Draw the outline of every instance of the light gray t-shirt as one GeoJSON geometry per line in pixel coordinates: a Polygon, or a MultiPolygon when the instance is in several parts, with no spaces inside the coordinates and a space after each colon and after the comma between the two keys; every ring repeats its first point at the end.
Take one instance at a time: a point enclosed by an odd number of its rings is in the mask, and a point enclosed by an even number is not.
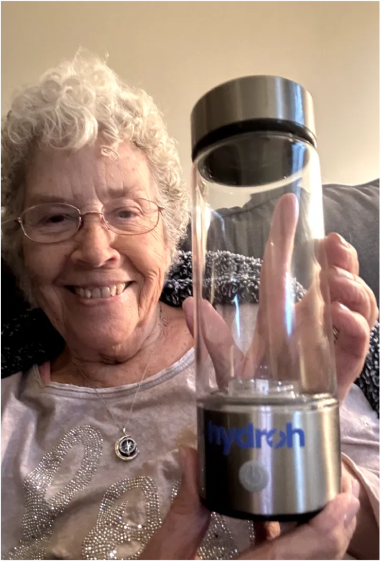
{"type": "MultiPolygon", "coordinates": [[[[122,462],[115,454],[115,442],[121,435],[103,404],[93,389],[43,381],[49,380],[50,366],[34,367],[26,374],[18,373],[2,381],[2,556],[6,559],[135,559],[163,520],[176,491],[181,475],[178,454],[179,445],[196,445],[196,424],[194,354],[192,349],[173,366],[144,381],[139,391],[127,429],[138,445],[140,453],[132,462],[122,462]]],[[[347,460],[360,475],[376,512],[378,501],[378,425],[376,416],[358,387],[354,386],[341,412],[343,450],[352,460],[347,460]]],[[[252,532],[251,523],[213,516],[211,526],[199,552],[200,557],[206,559],[228,559],[249,545],[252,532]]],[[[136,384],[99,390],[121,427],[126,423],[129,409],[136,390],[136,384]]]]}

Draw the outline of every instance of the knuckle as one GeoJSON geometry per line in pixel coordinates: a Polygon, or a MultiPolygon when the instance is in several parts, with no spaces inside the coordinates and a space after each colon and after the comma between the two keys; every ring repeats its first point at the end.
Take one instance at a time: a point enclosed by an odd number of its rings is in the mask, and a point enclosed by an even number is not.
{"type": "Polygon", "coordinates": [[[360,276],[358,275],[354,278],[356,278],[357,282],[361,284],[364,290],[366,290],[366,291],[371,299],[373,298],[375,301],[376,303],[376,298],[372,290],[365,280],[360,276]]]}
{"type": "Polygon", "coordinates": [[[359,270],[359,260],[358,253],[355,247],[347,242],[347,250],[349,254],[350,263],[352,270],[356,271],[358,274],[359,270]]]}
{"type": "Polygon", "coordinates": [[[372,308],[373,307],[371,294],[369,289],[360,281],[359,277],[353,277],[353,279],[345,278],[341,280],[335,277],[334,278],[336,285],[334,291],[338,300],[342,298],[344,304],[346,305],[354,311],[359,312],[365,319],[369,320],[372,308]]]}
{"type": "Polygon", "coordinates": [[[357,303],[363,311],[363,316],[364,314],[367,319],[371,308],[370,301],[370,296],[368,292],[364,286],[359,282],[356,285],[354,294],[354,298],[357,303]]]}
{"type": "Polygon", "coordinates": [[[348,544],[348,541],[346,533],[342,527],[335,527],[335,528],[327,532],[325,536],[325,542],[326,552],[328,552],[330,556],[327,558],[332,559],[339,558],[339,556],[346,548],[348,544]]]}

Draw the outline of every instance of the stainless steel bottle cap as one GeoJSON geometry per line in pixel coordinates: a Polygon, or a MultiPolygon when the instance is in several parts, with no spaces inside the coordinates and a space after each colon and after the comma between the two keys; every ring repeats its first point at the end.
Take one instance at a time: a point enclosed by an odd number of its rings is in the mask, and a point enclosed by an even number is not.
{"type": "Polygon", "coordinates": [[[251,131],[276,131],[293,133],[316,146],[316,136],[313,103],[312,98],[308,91],[298,84],[285,78],[273,76],[248,76],[229,81],[218,86],[207,93],[196,103],[191,115],[192,153],[193,160],[205,148],[218,141],[242,132],[251,131]]]}

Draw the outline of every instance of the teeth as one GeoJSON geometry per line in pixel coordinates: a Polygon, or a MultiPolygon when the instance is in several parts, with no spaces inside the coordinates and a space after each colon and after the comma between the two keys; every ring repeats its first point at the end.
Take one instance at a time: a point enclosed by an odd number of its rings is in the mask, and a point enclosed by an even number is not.
{"type": "Polygon", "coordinates": [[[95,298],[108,298],[113,296],[120,295],[124,290],[126,286],[126,283],[118,283],[117,285],[113,285],[108,287],[94,288],[92,289],[80,287],[74,287],[74,292],[81,297],[86,299],[95,298]]]}
{"type": "Polygon", "coordinates": [[[110,289],[109,287],[105,287],[101,289],[101,296],[102,298],[106,298],[110,297],[110,289]]]}
{"type": "Polygon", "coordinates": [[[116,294],[119,295],[122,293],[125,288],[126,284],[127,283],[120,283],[116,285],[116,294]]]}

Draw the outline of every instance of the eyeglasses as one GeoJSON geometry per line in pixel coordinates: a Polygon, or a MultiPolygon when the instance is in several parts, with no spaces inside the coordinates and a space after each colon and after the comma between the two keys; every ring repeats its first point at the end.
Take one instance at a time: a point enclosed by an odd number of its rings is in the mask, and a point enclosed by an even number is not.
{"type": "Polygon", "coordinates": [[[74,236],[82,226],[84,216],[88,214],[96,214],[100,216],[103,226],[107,229],[121,235],[140,235],[154,230],[158,224],[160,213],[164,208],[152,201],[144,198],[132,199],[123,198],[115,200],[104,206],[102,212],[94,211],[83,213],[76,207],[65,203],[43,203],[24,210],[17,220],[21,225],[24,234],[30,239],[39,243],[54,243],[67,240],[74,236]]]}

